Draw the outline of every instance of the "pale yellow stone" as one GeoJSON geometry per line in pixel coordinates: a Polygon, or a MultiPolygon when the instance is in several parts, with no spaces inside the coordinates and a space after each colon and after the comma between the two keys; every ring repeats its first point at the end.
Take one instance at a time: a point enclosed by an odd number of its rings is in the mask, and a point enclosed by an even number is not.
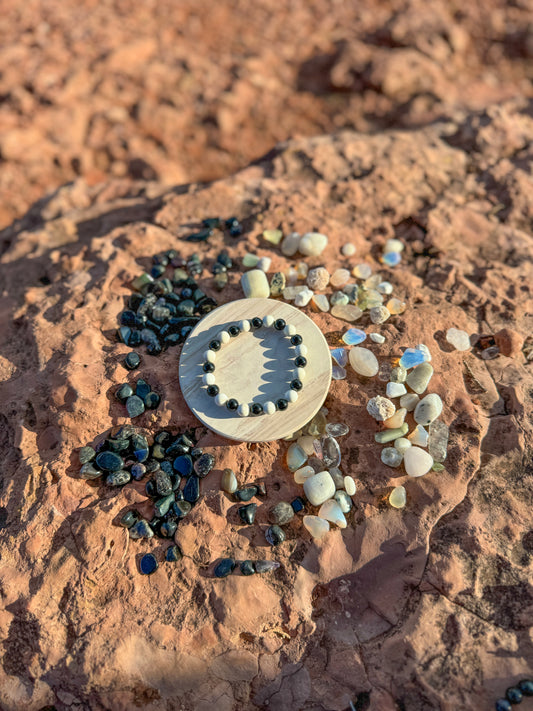
{"type": "Polygon", "coordinates": [[[400,397],[400,406],[406,408],[408,412],[414,411],[420,399],[419,396],[413,393],[409,393],[400,397]]]}
{"type": "Polygon", "coordinates": [[[361,317],[363,312],[358,306],[347,304],[337,304],[331,308],[331,314],[337,318],[340,318],[350,322],[354,322],[361,317]]]}
{"type": "Polygon", "coordinates": [[[379,370],[379,365],[376,357],[371,351],[365,348],[356,346],[349,351],[349,360],[352,367],[358,374],[367,377],[371,377],[377,374],[379,370]]]}
{"type": "Polygon", "coordinates": [[[314,294],[311,300],[312,304],[320,311],[325,312],[329,311],[330,306],[329,301],[326,295],[322,294],[314,294]]]}
{"type": "Polygon", "coordinates": [[[364,263],[357,265],[353,268],[352,272],[353,276],[361,279],[365,279],[369,278],[372,273],[372,268],[367,264],[364,263]]]}
{"type": "Polygon", "coordinates": [[[356,492],[356,484],[354,480],[351,476],[345,476],[343,481],[344,487],[345,490],[348,495],[353,496],[356,492]]]}
{"type": "Polygon", "coordinates": [[[299,484],[303,484],[307,479],[315,474],[315,470],[310,466],[305,466],[294,472],[294,479],[295,483],[299,484]]]}
{"type": "Polygon", "coordinates": [[[241,284],[245,297],[250,298],[268,298],[270,295],[270,287],[265,272],[259,269],[253,269],[244,273],[241,278],[241,284]]]}
{"type": "Polygon", "coordinates": [[[303,517],[303,524],[304,526],[315,540],[320,540],[326,535],[330,528],[329,522],[327,520],[314,516],[308,515],[303,517]]]}
{"type": "Polygon", "coordinates": [[[301,447],[308,456],[314,456],[315,452],[314,445],[315,438],[309,435],[304,435],[297,440],[297,444],[301,447]]]}
{"type": "Polygon", "coordinates": [[[267,229],[263,231],[262,235],[264,239],[272,244],[277,245],[279,244],[283,237],[282,231],[278,229],[267,229]]]}
{"type": "Polygon", "coordinates": [[[392,298],[387,301],[386,307],[392,315],[402,314],[406,309],[406,303],[401,301],[396,298],[392,298]]]}
{"type": "Polygon", "coordinates": [[[390,505],[394,507],[399,509],[404,507],[406,503],[406,489],[402,486],[398,486],[394,488],[389,496],[389,501],[390,505]]]}
{"type": "Polygon", "coordinates": [[[386,428],[391,429],[401,427],[405,420],[407,412],[407,408],[399,408],[395,413],[395,414],[383,423],[386,428]]]}
{"type": "Polygon", "coordinates": [[[342,246],[341,251],[342,255],[347,257],[352,256],[356,253],[356,246],[351,243],[347,243],[342,246]]]}
{"type": "Polygon", "coordinates": [[[330,284],[334,287],[339,288],[343,286],[349,282],[351,276],[349,270],[345,269],[337,269],[331,276],[330,280],[330,284]]]}
{"type": "Polygon", "coordinates": [[[394,446],[400,454],[405,454],[405,451],[412,446],[412,444],[410,440],[406,438],[402,437],[397,439],[394,442],[394,446]]]}

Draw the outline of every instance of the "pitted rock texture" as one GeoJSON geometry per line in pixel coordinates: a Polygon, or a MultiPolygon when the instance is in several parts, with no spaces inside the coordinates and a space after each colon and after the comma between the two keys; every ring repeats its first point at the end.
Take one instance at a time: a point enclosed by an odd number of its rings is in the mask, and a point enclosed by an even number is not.
{"type": "Polygon", "coordinates": [[[533,37],[530,1],[488,0],[482,4],[415,0],[361,0],[356,3],[333,0],[293,0],[289,3],[240,0],[147,0],[141,4],[128,0],[81,3],[71,0],[26,1],[4,0],[0,20],[0,228],[23,215],[31,203],[68,181],[82,177],[91,185],[109,178],[155,179],[167,185],[210,180],[229,175],[258,158],[279,141],[349,128],[364,131],[425,124],[460,107],[475,109],[515,96],[532,96],[533,37]]]}
{"type": "MultiPolygon", "coordinates": [[[[512,104],[412,131],[366,136],[350,132],[282,144],[265,159],[222,182],[166,190],[155,183],[117,183],[88,189],[82,181],[64,188],[3,234],[0,379],[1,383],[0,614],[2,711],[77,710],[223,711],[255,709],[344,711],[351,701],[374,711],[489,708],[505,688],[532,670],[533,534],[531,530],[533,395],[531,361],[533,249],[531,168],[533,132],[532,106],[512,104]],[[388,338],[383,345],[368,344],[382,364],[422,341],[431,349],[435,370],[430,389],[442,396],[451,441],[444,470],[413,480],[381,464],[374,420],[366,413],[367,400],[385,391],[378,377],[363,382],[350,368],[347,380],[333,382],[326,403],[330,421],[347,421],[352,431],[341,440],[343,473],[354,476],[358,488],[346,530],[334,530],[316,545],[296,516],[286,528],[287,541],[272,552],[264,540],[270,506],[302,493],[283,463],[288,443],[232,444],[205,432],[200,443],[216,456],[216,467],[203,482],[202,500],[178,528],[176,538],[185,555],[179,564],[163,563],[149,579],[136,571],[139,555],[153,550],[161,561],[166,543],[130,541],[116,521],[134,503],[149,512],[140,484],[116,491],[78,479],[78,450],[127,420],[112,394],[117,384],[137,378],[119,363],[128,349],[114,337],[129,283],[161,249],[176,248],[185,256],[197,250],[209,266],[222,246],[238,261],[248,250],[272,258],[272,273],[293,264],[259,236],[264,227],[322,231],[331,239],[322,257],[307,259],[309,266],[340,267],[366,261],[395,285],[394,295],[408,302],[407,310],[377,329],[388,338]],[[219,490],[223,468],[233,467],[241,484],[263,479],[269,491],[252,527],[237,525],[236,505],[219,490]],[[242,219],[246,234],[237,240],[217,234],[205,245],[180,241],[189,224],[211,215],[234,215],[242,219]],[[450,325],[472,334],[501,332],[502,354],[493,361],[453,350],[444,337],[450,325]],[[274,574],[213,579],[214,562],[229,555],[239,559],[274,558],[283,564],[274,574]],[[386,238],[398,236],[406,243],[403,264],[390,272],[377,261],[386,238]],[[403,483],[407,490],[407,508],[393,511],[385,502],[393,486],[403,483]],[[355,243],[358,254],[346,260],[339,253],[346,240],[355,243]]],[[[163,395],[160,408],[138,419],[149,430],[196,425],[177,388],[178,347],[157,358],[146,356],[139,372],[163,395]]],[[[219,295],[206,268],[199,283],[222,302],[241,297],[238,269],[230,273],[230,285],[219,295]]],[[[332,346],[348,326],[327,313],[312,314],[332,346]]]]}

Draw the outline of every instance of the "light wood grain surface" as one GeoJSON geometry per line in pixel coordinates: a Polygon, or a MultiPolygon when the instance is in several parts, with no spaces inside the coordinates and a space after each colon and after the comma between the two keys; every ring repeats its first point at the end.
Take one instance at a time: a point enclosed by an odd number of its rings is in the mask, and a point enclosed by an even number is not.
{"type": "MultiPolygon", "coordinates": [[[[270,299],[253,298],[235,301],[221,306],[204,317],[190,334],[183,346],[179,364],[179,382],[186,402],[197,418],[214,432],[231,439],[252,442],[272,441],[289,436],[308,422],[318,411],[326,398],[331,380],[331,357],[325,338],[312,320],[301,311],[287,303],[270,299]],[[269,314],[294,325],[308,348],[306,374],[297,402],[289,404],[287,410],[256,417],[243,417],[215,404],[214,399],[207,395],[206,386],[202,383],[204,355],[210,341],[221,331],[233,323],[258,316],[262,318],[269,314]]],[[[274,329],[263,327],[257,331],[240,334],[217,352],[215,378],[221,392],[242,402],[249,403],[280,399],[289,388],[290,372],[295,368],[293,361],[296,356],[288,338],[274,329]]]]}

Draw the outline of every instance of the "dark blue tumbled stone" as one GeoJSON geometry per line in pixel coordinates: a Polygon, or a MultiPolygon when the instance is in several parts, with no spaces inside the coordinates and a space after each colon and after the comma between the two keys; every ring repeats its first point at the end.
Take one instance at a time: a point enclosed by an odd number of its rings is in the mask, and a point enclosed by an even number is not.
{"type": "Polygon", "coordinates": [[[140,365],[141,359],[140,355],[133,351],[126,355],[124,362],[125,367],[130,370],[134,370],[140,365]]]}
{"type": "Polygon", "coordinates": [[[115,392],[116,399],[123,403],[130,397],[133,395],[133,389],[129,384],[125,383],[118,387],[118,388],[115,392]]]}
{"type": "Polygon", "coordinates": [[[121,325],[126,326],[131,326],[135,324],[136,318],[136,312],[129,310],[123,311],[120,317],[121,325]]]}
{"type": "Polygon", "coordinates": [[[131,435],[131,439],[132,445],[134,450],[141,450],[148,449],[148,442],[145,436],[136,431],[131,435]]]}
{"type": "Polygon", "coordinates": [[[152,391],[144,397],[144,402],[147,409],[155,409],[159,406],[161,398],[160,395],[152,391]]]}
{"type": "Polygon", "coordinates": [[[219,578],[227,577],[231,573],[232,573],[237,563],[231,558],[227,558],[222,560],[214,567],[214,575],[219,578]]]}
{"type": "Polygon", "coordinates": [[[117,332],[119,339],[127,345],[129,344],[130,337],[132,332],[131,328],[128,326],[121,326],[118,330],[117,332]]]}
{"type": "Polygon", "coordinates": [[[158,470],[159,470],[160,466],[159,461],[155,459],[151,459],[147,460],[145,467],[146,465],[147,472],[152,473],[158,470]]]}
{"type": "Polygon", "coordinates": [[[131,475],[129,471],[125,470],[120,470],[116,471],[110,472],[106,478],[106,484],[110,486],[123,486],[131,481],[131,475]]]}
{"type": "Polygon", "coordinates": [[[131,395],[126,401],[126,408],[128,412],[128,415],[132,418],[136,417],[140,415],[145,411],[145,407],[144,403],[142,399],[136,395],[131,395]]]}
{"type": "Polygon", "coordinates": [[[155,515],[157,517],[162,517],[169,511],[170,507],[174,502],[174,494],[173,492],[166,496],[161,498],[156,501],[154,505],[155,515]]]}
{"type": "Polygon", "coordinates": [[[204,478],[213,468],[215,463],[215,457],[209,453],[205,453],[200,456],[194,464],[194,469],[200,478],[204,478]]]}
{"type": "Polygon", "coordinates": [[[519,682],[517,686],[520,690],[524,696],[528,696],[529,697],[533,696],[533,680],[528,679],[524,679],[519,682]]]}
{"type": "Polygon", "coordinates": [[[160,528],[160,532],[163,537],[167,538],[171,538],[174,534],[177,529],[177,522],[174,520],[168,520],[161,523],[160,528]]]}
{"type": "Polygon", "coordinates": [[[155,278],[158,278],[162,276],[165,272],[165,266],[161,265],[155,265],[151,268],[150,273],[150,275],[155,278]]]}
{"type": "Polygon", "coordinates": [[[173,475],[174,471],[172,465],[172,463],[167,460],[163,460],[160,464],[160,467],[162,471],[163,471],[170,476],[173,475]]]}
{"type": "Polygon", "coordinates": [[[301,497],[296,497],[291,503],[294,513],[298,513],[305,509],[305,503],[301,497]]]}
{"type": "Polygon", "coordinates": [[[506,690],[506,696],[507,700],[514,704],[520,704],[523,699],[522,693],[518,687],[511,687],[506,690]]]}
{"type": "Polygon", "coordinates": [[[157,570],[158,566],[157,560],[153,554],[149,553],[144,555],[141,559],[139,566],[141,573],[147,575],[151,574],[157,570]]]}
{"type": "Polygon", "coordinates": [[[101,469],[105,471],[117,471],[123,468],[124,464],[124,461],[121,456],[114,452],[104,451],[99,453],[96,457],[96,465],[101,469]]]}
{"type": "Polygon", "coordinates": [[[250,560],[246,560],[240,563],[240,569],[242,574],[246,576],[251,575],[256,573],[255,568],[253,562],[250,560]]]}
{"type": "Polygon", "coordinates": [[[116,438],[111,438],[107,440],[108,450],[117,453],[122,452],[128,449],[130,444],[128,439],[124,439],[116,438]]]}
{"type": "Polygon", "coordinates": [[[131,472],[133,478],[138,481],[142,479],[146,472],[146,468],[143,463],[137,462],[131,466],[130,472],[131,472]]]}
{"type": "Polygon", "coordinates": [[[495,706],[495,710],[498,711],[512,711],[512,707],[510,703],[510,702],[505,699],[500,699],[496,701],[495,706]]]}
{"type": "Polygon", "coordinates": [[[129,534],[131,539],[149,538],[153,537],[154,533],[148,521],[141,519],[129,529],[129,534]]]}
{"type": "Polygon", "coordinates": [[[183,490],[183,495],[185,500],[191,503],[195,503],[198,499],[200,494],[200,483],[199,477],[195,475],[191,475],[188,480],[183,490]]]}
{"type": "Polygon", "coordinates": [[[149,449],[147,448],[143,448],[139,449],[135,449],[134,451],[134,455],[138,462],[144,462],[148,459],[149,455],[149,449]]]}
{"type": "Polygon", "coordinates": [[[176,562],[180,560],[183,556],[181,549],[178,545],[173,545],[168,548],[166,552],[166,560],[169,562],[176,562]]]}
{"type": "Polygon", "coordinates": [[[189,455],[185,454],[177,457],[173,463],[173,467],[176,472],[177,473],[184,477],[188,476],[192,473],[193,469],[193,463],[192,459],[189,455]]]}
{"type": "Polygon", "coordinates": [[[142,342],[141,334],[140,331],[136,330],[132,330],[128,341],[127,345],[133,348],[140,346],[142,342]]]}
{"type": "Polygon", "coordinates": [[[143,379],[139,379],[136,383],[135,394],[143,400],[150,391],[151,393],[151,386],[143,379]]]}

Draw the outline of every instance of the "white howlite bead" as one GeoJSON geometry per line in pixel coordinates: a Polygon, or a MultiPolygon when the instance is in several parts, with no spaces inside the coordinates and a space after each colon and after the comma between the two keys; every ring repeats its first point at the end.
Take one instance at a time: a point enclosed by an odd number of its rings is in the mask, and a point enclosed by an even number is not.
{"type": "Polygon", "coordinates": [[[289,337],[296,334],[296,330],[295,326],[291,324],[287,324],[284,329],[284,334],[289,337]]]}
{"type": "Polygon", "coordinates": [[[275,320],[273,316],[269,315],[268,315],[263,318],[263,325],[266,327],[272,327],[274,323],[275,320]]]}
{"type": "Polygon", "coordinates": [[[271,401],[268,401],[263,404],[263,409],[266,414],[269,415],[273,414],[276,410],[276,408],[275,404],[271,401]]]}
{"type": "Polygon", "coordinates": [[[291,389],[285,393],[284,398],[289,402],[295,402],[298,398],[298,393],[291,389]]]}
{"type": "Polygon", "coordinates": [[[301,344],[295,347],[295,352],[297,356],[306,356],[308,352],[308,348],[305,344],[301,344]]]}
{"type": "Polygon", "coordinates": [[[294,371],[294,377],[303,381],[306,377],[306,373],[305,368],[296,368],[294,371]]]}
{"type": "Polygon", "coordinates": [[[222,344],[227,344],[230,340],[230,336],[228,332],[223,330],[218,335],[218,341],[219,339],[222,344]]]}
{"type": "Polygon", "coordinates": [[[211,385],[215,384],[215,377],[213,373],[207,373],[203,375],[202,380],[205,385],[211,385]]]}
{"type": "Polygon", "coordinates": [[[249,405],[246,403],[241,403],[239,406],[237,411],[239,416],[243,417],[247,417],[249,414],[249,405]]]}
{"type": "Polygon", "coordinates": [[[224,406],[228,399],[228,396],[223,393],[218,393],[215,397],[215,401],[216,405],[221,407],[224,406]]]}
{"type": "Polygon", "coordinates": [[[241,330],[241,331],[246,332],[250,331],[251,325],[250,327],[250,322],[247,320],[243,320],[239,322],[239,326],[241,330]]]}
{"type": "Polygon", "coordinates": [[[211,350],[207,350],[204,354],[204,360],[210,362],[214,363],[216,359],[216,354],[215,352],[211,350]]]}

